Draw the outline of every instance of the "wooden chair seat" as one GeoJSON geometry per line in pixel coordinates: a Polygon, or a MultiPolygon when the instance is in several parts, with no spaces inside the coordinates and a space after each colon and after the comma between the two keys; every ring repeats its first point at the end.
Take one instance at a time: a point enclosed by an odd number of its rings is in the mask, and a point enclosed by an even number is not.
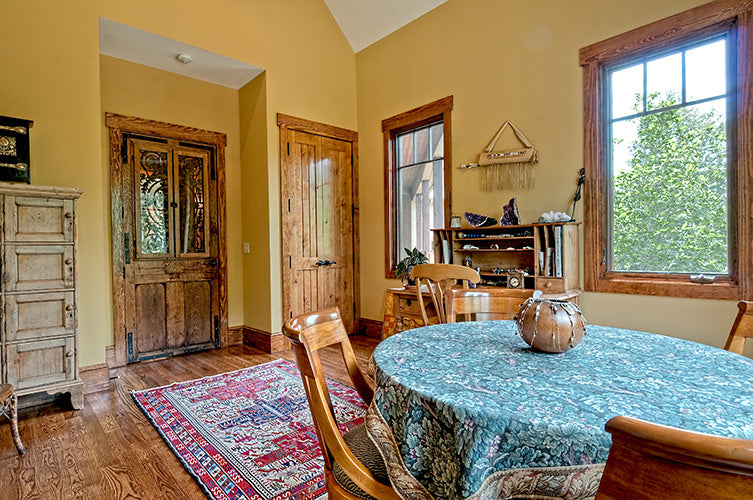
{"type": "MultiPolygon", "coordinates": [[[[390,484],[390,480],[387,472],[386,466],[379,452],[374,444],[368,436],[365,425],[361,424],[351,430],[343,436],[345,442],[358,460],[373,474],[376,479],[385,484],[390,484]]],[[[359,488],[337,462],[334,462],[332,467],[334,477],[338,484],[350,493],[369,500],[378,500],[364,492],[359,488]]]]}
{"type": "Polygon", "coordinates": [[[18,428],[17,409],[17,397],[11,384],[0,384],[0,413],[8,417],[10,421],[12,437],[18,453],[20,455],[24,453],[25,449],[21,441],[18,428]]]}
{"type": "Polygon", "coordinates": [[[460,282],[463,288],[467,289],[469,283],[477,283],[481,280],[479,274],[469,267],[451,264],[422,264],[414,266],[411,270],[411,278],[415,280],[417,289],[417,299],[425,326],[430,324],[422,294],[422,286],[426,285],[437,315],[437,321],[442,324],[447,322],[445,298],[445,293],[460,282]]]}
{"type": "Polygon", "coordinates": [[[283,328],[284,334],[290,341],[301,376],[324,459],[324,476],[329,498],[333,500],[341,499],[352,500],[362,499],[399,500],[386,474],[386,467],[379,453],[367,435],[364,425],[356,427],[344,436],[340,433],[319,355],[320,349],[332,346],[339,349],[352,383],[364,402],[369,404],[373,398],[373,386],[361,371],[337,307],[298,316],[286,322],[283,328]]]}
{"type": "Polygon", "coordinates": [[[704,434],[651,423],[619,415],[609,420],[604,428],[612,434],[612,444],[595,500],[680,500],[693,499],[736,500],[753,497],[753,440],[737,439],[704,434]]]}

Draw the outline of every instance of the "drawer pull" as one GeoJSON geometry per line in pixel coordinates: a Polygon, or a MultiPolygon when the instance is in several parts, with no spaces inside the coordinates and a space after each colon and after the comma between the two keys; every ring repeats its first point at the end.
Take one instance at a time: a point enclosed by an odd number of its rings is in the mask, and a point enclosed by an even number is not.
{"type": "Polygon", "coordinates": [[[69,351],[65,353],[65,357],[68,358],[73,357],[73,354],[75,354],[71,351],[69,351]]]}
{"type": "Polygon", "coordinates": [[[72,305],[67,305],[66,308],[67,311],[72,311],[74,310],[74,306],[72,305]]]}
{"type": "Polygon", "coordinates": [[[73,263],[73,260],[71,258],[67,258],[65,261],[65,264],[69,265],[73,263]]]}
{"type": "Polygon", "coordinates": [[[64,215],[64,217],[68,219],[72,218],[73,214],[70,212],[66,212],[64,215]]]}

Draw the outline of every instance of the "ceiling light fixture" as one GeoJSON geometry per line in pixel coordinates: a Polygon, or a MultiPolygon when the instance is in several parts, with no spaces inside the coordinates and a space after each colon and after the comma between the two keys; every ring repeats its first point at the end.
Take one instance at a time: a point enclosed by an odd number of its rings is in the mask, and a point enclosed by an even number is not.
{"type": "Polygon", "coordinates": [[[177,60],[184,64],[190,64],[193,60],[191,56],[187,54],[183,53],[176,55],[177,60]]]}

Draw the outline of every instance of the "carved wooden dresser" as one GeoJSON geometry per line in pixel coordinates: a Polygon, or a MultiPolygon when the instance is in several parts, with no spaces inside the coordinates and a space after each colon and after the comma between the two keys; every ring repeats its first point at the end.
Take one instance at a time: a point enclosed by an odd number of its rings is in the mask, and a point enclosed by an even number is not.
{"type": "Polygon", "coordinates": [[[0,183],[0,206],[2,210],[2,227],[0,231],[0,264],[2,271],[0,294],[2,320],[0,327],[2,354],[2,381],[13,385],[19,398],[19,406],[29,406],[55,395],[69,393],[74,409],[83,408],[83,385],[78,373],[77,342],[76,275],[75,271],[76,249],[76,204],[82,190],[68,188],[0,183]]]}

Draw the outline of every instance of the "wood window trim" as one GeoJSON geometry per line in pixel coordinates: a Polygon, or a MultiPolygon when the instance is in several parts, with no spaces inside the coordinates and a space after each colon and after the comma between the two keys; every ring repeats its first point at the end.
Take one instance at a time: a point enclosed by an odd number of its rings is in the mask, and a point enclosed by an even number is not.
{"type": "Polygon", "coordinates": [[[449,221],[451,214],[451,172],[452,168],[451,139],[451,111],[453,107],[454,96],[448,96],[443,98],[386,119],[382,121],[385,189],[384,195],[385,217],[385,278],[396,278],[396,267],[399,260],[399,250],[397,246],[397,199],[396,150],[394,146],[398,134],[430,123],[441,118],[443,123],[444,173],[444,208],[445,220],[449,221]]]}
{"type": "Polygon", "coordinates": [[[107,112],[105,116],[105,124],[109,129],[110,159],[111,228],[112,237],[113,285],[113,322],[115,353],[114,366],[125,366],[127,360],[125,330],[126,326],[125,311],[125,279],[121,271],[125,262],[122,234],[124,209],[121,192],[123,164],[121,154],[124,134],[131,133],[213,145],[216,153],[218,229],[218,269],[219,291],[220,345],[224,347],[229,346],[228,329],[228,307],[226,231],[225,155],[226,135],[222,133],[123,115],[107,112]]]}
{"type": "Polygon", "coordinates": [[[594,292],[619,293],[714,299],[735,299],[750,298],[753,288],[753,249],[748,243],[753,235],[753,212],[751,208],[753,181],[753,108],[751,90],[753,77],[753,0],[717,0],[581,49],[580,62],[584,72],[584,162],[586,169],[586,186],[584,198],[584,258],[585,290],[594,292]],[[730,197],[734,208],[730,230],[732,250],[730,263],[732,272],[728,279],[706,284],[691,282],[688,276],[676,275],[664,276],[646,273],[608,272],[606,265],[607,232],[608,228],[604,139],[604,122],[603,67],[692,40],[736,24],[733,34],[737,48],[737,92],[735,96],[737,109],[736,129],[731,153],[735,167],[732,172],[730,197]]]}

